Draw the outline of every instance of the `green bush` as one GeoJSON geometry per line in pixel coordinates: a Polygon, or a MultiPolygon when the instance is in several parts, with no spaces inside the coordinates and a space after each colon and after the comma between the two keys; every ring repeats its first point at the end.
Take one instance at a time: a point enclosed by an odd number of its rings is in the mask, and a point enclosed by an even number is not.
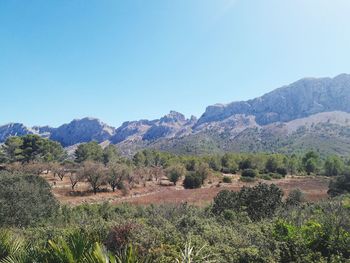
{"type": "Polygon", "coordinates": [[[286,168],[282,167],[278,167],[276,170],[276,172],[284,177],[286,176],[288,172],[286,168]]]}
{"type": "Polygon", "coordinates": [[[32,175],[16,174],[11,174],[4,172],[0,172],[0,226],[15,226],[22,227],[35,224],[50,217],[58,211],[58,203],[52,193],[49,184],[41,177],[32,175]]]}
{"type": "Polygon", "coordinates": [[[227,176],[224,176],[223,178],[223,182],[226,183],[232,183],[232,178],[227,176]]]}
{"type": "Polygon", "coordinates": [[[272,180],[272,177],[268,174],[263,174],[258,177],[265,180],[272,180]]]}
{"type": "Polygon", "coordinates": [[[251,188],[249,187],[243,187],[240,192],[236,192],[225,190],[221,191],[214,199],[212,210],[214,214],[220,214],[227,209],[231,209],[235,211],[244,211],[248,213],[249,217],[253,220],[259,220],[265,218],[270,217],[275,214],[276,209],[280,207],[282,203],[283,191],[273,184],[269,185],[260,183],[256,186],[251,188]]]}
{"type": "Polygon", "coordinates": [[[189,189],[191,189],[200,188],[202,184],[202,177],[197,174],[194,172],[195,173],[190,173],[186,175],[183,184],[184,188],[189,189]]]}
{"type": "Polygon", "coordinates": [[[248,177],[255,178],[258,174],[256,170],[252,169],[246,169],[244,170],[243,170],[241,175],[244,177],[248,177]]]}
{"type": "Polygon", "coordinates": [[[241,176],[239,180],[242,182],[251,183],[252,182],[254,182],[258,179],[250,177],[245,177],[241,176]]]}
{"type": "Polygon", "coordinates": [[[281,174],[275,173],[269,173],[269,176],[273,179],[283,179],[283,176],[281,174]]]}

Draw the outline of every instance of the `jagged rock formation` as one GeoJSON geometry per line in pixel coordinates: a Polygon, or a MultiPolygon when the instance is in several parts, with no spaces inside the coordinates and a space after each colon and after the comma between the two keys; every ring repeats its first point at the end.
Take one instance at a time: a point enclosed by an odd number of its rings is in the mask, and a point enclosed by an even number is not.
{"type": "Polygon", "coordinates": [[[111,139],[109,138],[114,135],[115,128],[111,127],[97,119],[93,118],[82,118],[84,119],[74,120],[68,124],[65,124],[53,130],[51,134],[50,139],[60,142],[63,146],[70,146],[79,143],[94,141],[100,142],[111,139]]]}
{"type": "Polygon", "coordinates": [[[276,122],[287,122],[296,119],[305,117],[322,112],[339,111],[350,112],[350,75],[343,74],[333,78],[322,78],[318,79],[312,78],[308,78],[300,80],[288,86],[282,87],[255,99],[241,102],[234,102],[227,105],[218,104],[208,107],[205,112],[199,120],[197,125],[215,121],[221,121],[231,116],[238,114],[242,114],[255,116],[256,122],[260,125],[264,125],[276,122]]]}
{"type": "Polygon", "coordinates": [[[200,153],[234,151],[276,151],[291,152],[300,151],[307,148],[330,149],[332,153],[350,154],[350,75],[343,74],[333,78],[306,78],[268,93],[260,97],[251,100],[231,103],[226,105],[220,104],[209,106],[199,120],[194,117],[187,119],[183,114],[173,111],[159,119],[126,122],[116,129],[94,118],[86,118],[72,121],[57,128],[53,128],[46,126],[27,127],[22,124],[16,123],[0,126],[0,143],[10,136],[30,134],[37,134],[57,141],[66,147],[94,140],[100,143],[104,142],[117,144],[126,154],[131,154],[140,149],[148,147],[181,153],[200,153]]]}

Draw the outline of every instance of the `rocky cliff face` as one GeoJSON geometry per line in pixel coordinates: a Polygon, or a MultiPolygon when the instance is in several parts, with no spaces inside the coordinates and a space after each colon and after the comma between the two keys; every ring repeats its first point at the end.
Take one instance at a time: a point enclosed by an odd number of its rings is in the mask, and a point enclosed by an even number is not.
{"type": "Polygon", "coordinates": [[[104,123],[97,119],[93,118],[82,118],[84,119],[74,120],[68,124],[65,124],[53,130],[50,136],[50,139],[60,142],[64,146],[70,146],[79,143],[87,142],[92,141],[102,142],[103,141],[108,140],[113,136],[115,132],[114,128],[104,123]]]}
{"type": "Polygon", "coordinates": [[[322,112],[339,111],[350,112],[350,75],[342,74],[332,79],[328,78],[315,79],[309,78],[300,80],[288,86],[277,89],[258,98],[252,100],[241,102],[234,102],[227,105],[220,104],[209,106],[199,120],[197,124],[198,125],[215,121],[221,121],[234,115],[239,114],[250,115],[255,116],[256,122],[260,125],[264,125],[276,122],[287,122],[296,119],[305,117],[322,112]]]}
{"type": "Polygon", "coordinates": [[[0,127],[0,142],[4,142],[8,137],[15,136],[20,136],[28,134],[32,134],[33,132],[28,128],[22,124],[20,123],[11,123],[1,126],[0,127]]]}
{"type": "Polygon", "coordinates": [[[192,127],[196,122],[196,118],[186,119],[184,115],[175,111],[171,111],[170,113],[166,115],[159,119],[150,121],[146,120],[135,121],[131,122],[125,122],[121,127],[117,129],[115,135],[111,139],[111,143],[119,143],[125,141],[154,141],[160,139],[184,136],[185,135],[191,133],[192,127]]]}

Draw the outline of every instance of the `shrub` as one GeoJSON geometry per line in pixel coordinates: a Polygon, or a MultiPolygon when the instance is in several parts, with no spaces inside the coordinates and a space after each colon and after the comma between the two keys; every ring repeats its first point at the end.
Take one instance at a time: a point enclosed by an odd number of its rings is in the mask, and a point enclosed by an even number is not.
{"type": "Polygon", "coordinates": [[[256,170],[252,169],[247,169],[243,170],[241,175],[244,177],[248,177],[255,178],[257,175],[258,174],[256,170]]]}
{"type": "Polygon", "coordinates": [[[259,176],[261,177],[259,178],[266,180],[272,180],[272,176],[271,178],[270,174],[264,174],[259,176]]]}
{"type": "Polygon", "coordinates": [[[255,221],[263,218],[270,217],[274,214],[277,208],[281,206],[283,193],[282,190],[273,184],[269,185],[260,183],[256,186],[251,188],[247,187],[243,187],[240,192],[236,192],[225,190],[220,192],[214,199],[214,203],[211,211],[215,214],[220,214],[226,210],[231,209],[235,211],[243,211],[247,212],[250,218],[255,221]]]}
{"type": "Polygon", "coordinates": [[[296,206],[305,201],[305,197],[303,193],[300,189],[295,189],[291,191],[285,201],[286,205],[291,206],[296,206]]]}
{"type": "Polygon", "coordinates": [[[173,165],[166,169],[165,173],[169,180],[176,185],[177,181],[183,176],[185,175],[186,171],[184,167],[180,165],[173,165]]]}
{"type": "Polygon", "coordinates": [[[224,176],[223,178],[223,182],[226,183],[232,183],[232,178],[227,176],[224,176]]]}
{"type": "Polygon", "coordinates": [[[276,172],[284,177],[286,176],[288,172],[286,168],[284,167],[278,167],[276,170],[276,172]]]}
{"type": "Polygon", "coordinates": [[[256,178],[248,177],[241,177],[239,180],[242,182],[246,182],[249,183],[257,181],[256,180],[256,178]]]}
{"type": "Polygon", "coordinates": [[[202,177],[195,173],[190,173],[186,175],[184,180],[183,185],[186,189],[191,189],[200,188],[202,184],[202,177]]]}
{"type": "Polygon", "coordinates": [[[284,177],[280,174],[276,173],[269,173],[269,176],[273,179],[281,179],[284,177]]]}
{"type": "Polygon", "coordinates": [[[23,227],[37,223],[41,220],[46,219],[53,215],[58,209],[59,205],[52,193],[49,184],[41,177],[32,175],[16,174],[11,174],[3,172],[0,175],[0,226],[16,226],[23,227]]]}

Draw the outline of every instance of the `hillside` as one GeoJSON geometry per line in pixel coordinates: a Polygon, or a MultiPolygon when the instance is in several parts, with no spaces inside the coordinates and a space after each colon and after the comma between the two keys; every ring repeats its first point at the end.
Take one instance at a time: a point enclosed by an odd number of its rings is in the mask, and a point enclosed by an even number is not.
{"type": "Polygon", "coordinates": [[[4,142],[10,136],[30,134],[37,134],[59,142],[65,147],[71,148],[80,143],[94,141],[105,144],[112,143],[118,145],[123,153],[129,155],[140,149],[147,148],[153,148],[177,153],[200,154],[231,151],[246,152],[254,152],[261,151],[290,153],[299,152],[312,148],[323,154],[335,153],[343,155],[350,155],[350,75],[342,74],[334,78],[306,78],[286,86],[277,89],[262,96],[251,100],[208,106],[205,112],[198,120],[194,117],[187,119],[183,114],[173,111],[159,119],[124,122],[118,129],[106,124],[95,118],[85,118],[73,121],[56,128],[45,126],[28,127],[19,123],[8,124],[0,127],[0,142],[4,142]]]}

